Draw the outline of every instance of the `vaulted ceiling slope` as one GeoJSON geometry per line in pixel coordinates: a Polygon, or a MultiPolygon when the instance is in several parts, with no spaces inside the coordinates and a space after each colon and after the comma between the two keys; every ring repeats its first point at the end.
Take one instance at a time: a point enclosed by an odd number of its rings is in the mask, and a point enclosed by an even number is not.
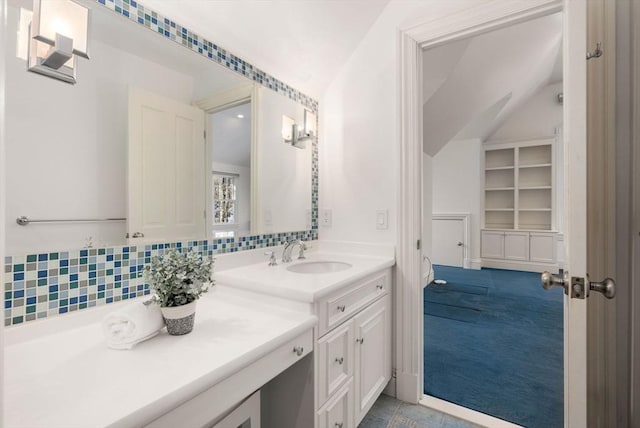
{"type": "Polygon", "coordinates": [[[306,0],[302,1],[238,0],[197,1],[173,0],[145,0],[144,4],[154,10],[169,17],[290,85],[316,98],[320,98],[324,90],[351,54],[390,0],[306,0]]]}
{"type": "Polygon", "coordinates": [[[514,110],[543,87],[560,79],[562,75],[561,64],[562,19],[560,14],[554,14],[428,50],[423,53],[423,71],[424,75],[423,96],[424,152],[433,156],[451,140],[477,138],[484,140],[494,132],[514,110]]]}

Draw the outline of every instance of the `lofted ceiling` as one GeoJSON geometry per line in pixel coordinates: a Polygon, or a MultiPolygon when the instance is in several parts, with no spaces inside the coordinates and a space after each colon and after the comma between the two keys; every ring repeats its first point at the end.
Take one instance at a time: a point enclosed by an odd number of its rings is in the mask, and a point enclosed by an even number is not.
{"type": "Polygon", "coordinates": [[[562,15],[558,13],[447,44],[423,52],[423,98],[424,152],[433,156],[451,140],[478,138],[485,140],[520,106],[545,86],[562,80],[562,15]]]}
{"type": "Polygon", "coordinates": [[[174,0],[146,0],[144,4],[154,10],[169,17],[290,85],[318,99],[331,80],[346,61],[390,0],[307,0],[303,1],[241,0],[194,1],[174,0]]]}

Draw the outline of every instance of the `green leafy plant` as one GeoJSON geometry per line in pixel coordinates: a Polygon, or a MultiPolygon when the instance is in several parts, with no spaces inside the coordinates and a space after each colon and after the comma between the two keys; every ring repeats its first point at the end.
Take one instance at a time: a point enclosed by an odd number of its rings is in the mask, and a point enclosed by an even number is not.
{"type": "Polygon", "coordinates": [[[155,293],[152,299],[162,307],[172,307],[186,305],[198,299],[203,293],[207,292],[209,285],[213,285],[211,278],[214,260],[210,257],[203,257],[195,251],[181,252],[176,249],[170,249],[160,256],[153,257],[150,264],[144,268],[144,279],[155,293]]]}

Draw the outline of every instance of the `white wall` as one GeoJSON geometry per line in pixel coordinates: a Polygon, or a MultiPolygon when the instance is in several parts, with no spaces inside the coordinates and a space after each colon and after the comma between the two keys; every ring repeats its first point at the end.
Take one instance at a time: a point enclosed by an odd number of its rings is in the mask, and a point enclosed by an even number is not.
{"type": "Polygon", "coordinates": [[[15,224],[15,218],[23,215],[33,218],[71,218],[126,217],[127,135],[128,85],[137,86],[179,100],[190,102],[193,88],[192,78],[123,52],[93,40],[91,60],[78,59],[78,84],[71,85],[26,71],[25,61],[15,56],[18,9],[9,6],[9,21],[6,80],[12,83],[6,87],[7,178],[6,238],[8,254],[22,254],[45,250],[84,247],[88,236],[94,237],[94,245],[125,243],[126,223],[58,224],[32,224],[25,227],[15,224]]]}
{"type": "Polygon", "coordinates": [[[546,86],[540,90],[509,116],[501,126],[487,139],[488,141],[509,140],[521,140],[531,138],[549,137],[554,135],[554,129],[562,125],[562,106],[557,101],[557,94],[562,92],[562,82],[557,82],[546,86]]]}
{"type": "Polygon", "coordinates": [[[260,113],[257,126],[257,156],[255,168],[260,179],[256,183],[258,199],[258,218],[256,228],[257,233],[265,233],[309,230],[310,226],[308,221],[311,207],[311,175],[312,147],[309,141],[304,149],[296,148],[282,140],[282,116],[285,115],[295,119],[296,123],[302,124],[304,117],[304,107],[285,96],[268,89],[261,88],[257,106],[260,113]]]}
{"type": "MultiPolygon", "coordinates": [[[[433,157],[432,177],[433,183],[433,213],[471,213],[471,236],[470,261],[472,267],[480,268],[480,239],[481,217],[481,199],[483,194],[481,174],[482,141],[479,139],[452,141],[448,143],[433,157]]],[[[438,245],[434,242],[434,248],[438,245]]]]}
{"type": "Polygon", "coordinates": [[[422,18],[436,21],[444,16],[478,4],[479,0],[439,1],[407,1],[390,2],[329,86],[320,102],[321,139],[320,144],[320,208],[332,208],[332,227],[319,229],[321,239],[373,242],[396,243],[397,233],[397,214],[399,175],[398,161],[399,149],[397,114],[398,89],[397,84],[397,29],[422,18]],[[377,230],[375,221],[377,209],[389,209],[389,230],[377,230]]]}

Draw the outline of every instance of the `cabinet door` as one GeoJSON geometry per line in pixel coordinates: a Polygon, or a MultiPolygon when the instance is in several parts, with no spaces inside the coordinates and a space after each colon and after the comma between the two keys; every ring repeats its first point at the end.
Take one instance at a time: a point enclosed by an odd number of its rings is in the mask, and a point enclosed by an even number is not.
{"type": "Polygon", "coordinates": [[[391,316],[390,299],[388,295],[373,304],[355,317],[355,354],[356,358],[355,369],[355,398],[356,402],[355,411],[356,425],[360,423],[390,379],[391,375],[391,316]]]}
{"type": "Polygon", "coordinates": [[[351,378],[318,412],[318,428],[355,428],[353,417],[353,379],[351,378]]]}
{"type": "Polygon", "coordinates": [[[525,232],[505,232],[504,239],[504,258],[509,260],[528,261],[529,259],[529,233],[525,232]]]}
{"type": "Polygon", "coordinates": [[[505,236],[504,232],[482,231],[481,248],[481,256],[484,258],[496,258],[500,259],[504,258],[505,253],[504,248],[504,244],[505,236]]]}
{"type": "Polygon", "coordinates": [[[318,349],[319,369],[317,381],[318,383],[318,394],[319,404],[321,405],[331,396],[353,375],[354,355],[355,344],[354,337],[354,324],[352,319],[321,338],[318,342],[318,349]]]}
{"type": "Polygon", "coordinates": [[[556,263],[555,251],[556,245],[555,234],[531,233],[530,240],[530,260],[534,262],[547,263],[556,263]]]}

